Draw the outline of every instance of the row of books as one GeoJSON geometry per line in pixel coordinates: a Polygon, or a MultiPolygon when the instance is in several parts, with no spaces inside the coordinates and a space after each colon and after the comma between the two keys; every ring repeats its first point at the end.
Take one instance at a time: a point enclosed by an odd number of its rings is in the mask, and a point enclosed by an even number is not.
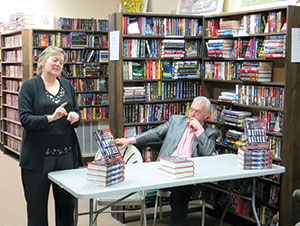
{"type": "Polygon", "coordinates": [[[203,29],[201,20],[195,19],[184,18],[150,17],[135,17],[123,16],[123,34],[127,35],[130,34],[153,35],[179,36],[196,36],[202,34],[203,29]]]}
{"type": "Polygon", "coordinates": [[[272,136],[267,136],[268,146],[268,150],[269,148],[272,152],[273,156],[273,158],[279,158],[279,159],[281,158],[282,150],[282,137],[272,136]]]}
{"type": "MultiPolygon", "coordinates": [[[[99,50],[83,49],[77,50],[65,50],[65,51],[67,55],[67,62],[77,63],[86,62],[96,62],[107,63],[108,61],[108,50],[99,50]]],[[[40,55],[43,50],[38,49],[34,49],[33,54],[33,59],[34,61],[38,61],[40,55]]]]}
{"type": "Polygon", "coordinates": [[[5,68],[4,69],[2,72],[2,76],[15,77],[21,78],[23,75],[22,66],[14,65],[3,65],[1,66],[5,68]]]}
{"type": "Polygon", "coordinates": [[[266,127],[267,131],[273,132],[277,132],[281,133],[283,128],[283,112],[277,112],[261,110],[260,112],[259,110],[259,117],[264,119],[266,122],[266,127]]]}
{"type": "Polygon", "coordinates": [[[95,78],[87,79],[81,79],[77,78],[75,79],[69,79],[69,80],[75,91],[108,91],[108,83],[107,79],[102,78],[100,79],[93,79],[95,78]]]}
{"type": "Polygon", "coordinates": [[[18,110],[11,108],[6,108],[4,109],[3,110],[4,115],[5,113],[6,118],[10,119],[14,121],[19,121],[19,115],[18,110]]]}
{"type": "Polygon", "coordinates": [[[77,102],[79,106],[92,105],[108,104],[108,93],[77,93],[77,102]]]}
{"type": "Polygon", "coordinates": [[[123,39],[123,56],[133,58],[156,57],[175,58],[188,57],[194,57],[201,56],[201,42],[198,40],[171,39],[159,40],[155,39],[123,39]]]}
{"type": "Polygon", "coordinates": [[[240,104],[253,105],[268,107],[281,108],[285,107],[284,106],[284,88],[282,87],[275,87],[259,86],[245,85],[237,84],[235,93],[236,97],[235,102],[240,104]]]}
{"type": "Polygon", "coordinates": [[[5,62],[22,62],[22,50],[13,50],[9,51],[2,51],[2,61],[5,62]]]}
{"type": "Polygon", "coordinates": [[[107,77],[108,71],[108,66],[107,64],[93,63],[85,63],[83,64],[79,64],[65,65],[62,73],[64,76],[71,77],[107,77]]]}
{"type": "Polygon", "coordinates": [[[67,34],[65,33],[57,32],[56,34],[38,33],[34,33],[33,36],[33,44],[35,47],[39,47],[56,46],[64,48],[73,47],[77,47],[98,48],[107,48],[108,46],[108,39],[107,35],[102,34],[96,35],[98,34],[88,34],[85,32],[71,32],[67,34]]]}
{"type": "Polygon", "coordinates": [[[186,115],[188,113],[190,104],[182,103],[166,103],[164,104],[136,104],[124,105],[124,115],[123,122],[125,123],[148,122],[152,122],[159,121],[157,122],[168,120],[171,115],[174,114],[186,115]]]}
{"type": "Polygon", "coordinates": [[[21,81],[11,80],[4,80],[2,86],[3,84],[3,90],[7,90],[17,92],[19,92],[21,87],[22,83],[21,81]]]}
{"type": "Polygon", "coordinates": [[[80,109],[81,117],[84,120],[98,120],[105,119],[109,118],[109,107],[85,107],[80,109]]]}
{"type": "Polygon", "coordinates": [[[231,39],[211,39],[206,42],[207,50],[208,57],[215,58],[285,58],[285,35],[271,35],[264,38],[258,37],[248,38],[244,38],[239,40],[231,39]]]}
{"type": "Polygon", "coordinates": [[[257,58],[262,57],[262,52],[264,48],[263,44],[264,42],[264,38],[260,37],[254,37],[250,38],[243,38],[239,40],[234,40],[233,47],[231,51],[230,56],[232,58],[257,58]]]}
{"type": "Polygon", "coordinates": [[[94,31],[98,31],[107,32],[108,30],[108,20],[104,19],[97,19],[93,18],[89,19],[83,18],[73,18],[59,17],[58,20],[58,27],[59,29],[74,30],[79,30],[94,31]]]}
{"type": "Polygon", "coordinates": [[[228,80],[241,80],[245,81],[266,82],[271,82],[272,78],[272,62],[246,61],[242,62],[228,61],[205,61],[205,79],[228,80]]]}
{"type": "Polygon", "coordinates": [[[6,145],[12,149],[17,151],[20,152],[21,148],[21,142],[20,140],[15,138],[11,136],[6,136],[6,145]]]}
{"type": "Polygon", "coordinates": [[[149,101],[154,100],[162,100],[181,99],[185,99],[192,98],[196,96],[199,96],[200,92],[200,82],[198,81],[189,81],[177,80],[179,81],[167,82],[149,83],[145,83],[145,100],[149,101]]]}
{"type": "Polygon", "coordinates": [[[14,123],[8,122],[6,122],[6,131],[9,133],[14,135],[18,137],[22,137],[23,131],[23,127],[14,123]]]}
{"type": "Polygon", "coordinates": [[[187,78],[198,78],[200,73],[199,72],[199,61],[182,61],[160,60],[147,60],[145,61],[127,61],[123,62],[123,80],[146,79],[151,79],[170,78],[174,79],[187,78]]]}
{"type": "Polygon", "coordinates": [[[17,47],[22,46],[22,35],[18,34],[16,35],[4,37],[4,46],[2,47],[17,47]]]}
{"type": "Polygon", "coordinates": [[[286,17],[285,12],[281,11],[275,11],[273,12],[261,13],[249,14],[245,14],[240,20],[234,19],[228,19],[224,18],[218,19],[211,19],[207,20],[207,25],[206,36],[210,37],[226,35],[233,36],[237,35],[244,36],[242,35],[256,34],[277,32],[286,31],[286,17]]]}
{"type": "Polygon", "coordinates": [[[17,107],[18,105],[18,95],[7,93],[6,93],[4,101],[5,101],[5,104],[13,106],[13,107],[17,107]]]}

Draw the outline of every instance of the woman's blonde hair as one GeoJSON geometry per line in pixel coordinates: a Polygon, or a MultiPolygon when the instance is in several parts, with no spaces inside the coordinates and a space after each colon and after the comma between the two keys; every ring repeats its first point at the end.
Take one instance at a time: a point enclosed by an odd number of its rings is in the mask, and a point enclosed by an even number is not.
{"type": "Polygon", "coordinates": [[[65,63],[67,59],[67,55],[63,49],[55,46],[48,46],[39,56],[38,62],[37,69],[38,74],[41,74],[43,71],[43,65],[47,60],[50,57],[54,55],[59,53],[63,54],[64,58],[64,63],[65,63]]]}

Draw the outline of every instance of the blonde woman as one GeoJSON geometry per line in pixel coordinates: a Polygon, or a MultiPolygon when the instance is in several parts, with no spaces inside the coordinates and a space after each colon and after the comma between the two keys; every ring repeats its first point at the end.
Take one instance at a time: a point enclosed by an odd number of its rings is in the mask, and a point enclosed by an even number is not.
{"type": "MultiPolygon", "coordinates": [[[[48,220],[47,211],[49,190],[51,182],[48,179],[47,175],[50,171],[77,168],[83,163],[79,145],[74,128],[78,126],[80,121],[80,114],[74,90],[70,84],[66,79],[60,77],[63,66],[67,58],[66,53],[61,48],[49,46],[40,54],[38,64],[38,75],[24,82],[21,88],[18,99],[19,118],[21,123],[24,128],[22,140],[20,163],[22,180],[25,197],[27,204],[27,212],[28,226],[48,226],[48,220]]],[[[56,185],[52,184],[55,203],[56,226],[69,226],[73,225],[74,200],[73,197],[56,185]]]]}

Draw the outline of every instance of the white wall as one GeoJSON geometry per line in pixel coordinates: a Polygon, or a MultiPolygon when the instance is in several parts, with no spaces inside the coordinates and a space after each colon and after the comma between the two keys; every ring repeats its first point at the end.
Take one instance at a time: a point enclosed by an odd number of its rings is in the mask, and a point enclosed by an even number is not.
{"type": "MultiPolygon", "coordinates": [[[[61,17],[75,17],[92,18],[90,17],[99,18],[107,18],[108,14],[118,11],[120,2],[117,0],[25,0],[1,0],[0,15],[0,21],[7,21],[10,14],[17,12],[33,13],[38,12],[44,11],[49,12],[53,12],[56,18],[61,17]]],[[[169,13],[173,10],[176,10],[178,1],[176,0],[149,0],[148,11],[152,12],[165,13],[169,13]]],[[[224,0],[224,4],[223,9],[225,12],[238,10],[237,5],[237,0],[224,0]]]]}
{"type": "Polygon", "coordinates": [[[18,12],[33,13],[31,14],[44,11],[48,12],[52,12],[56,18],[61,17],[75,17],[90,18],[92,17],[97,18],[101,18],[106,19],[109,13],[117,12],[119,7],[119,0],[7,0],[1,0],[0,15],[0,21],[8,21],[8,16],[13,13],[18,12]]]}

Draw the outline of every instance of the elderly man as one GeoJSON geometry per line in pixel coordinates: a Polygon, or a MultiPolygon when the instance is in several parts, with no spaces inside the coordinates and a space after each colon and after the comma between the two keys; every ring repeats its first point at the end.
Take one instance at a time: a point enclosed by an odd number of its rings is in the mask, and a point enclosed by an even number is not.
{"type": "MultiPolygon", "coordinates": [[[[204,120],[208,117],[210,110],[211,103],[205,96],[199,96],[194,99],[189,110],[188,116],[178,115],[172,115],[168,121],[161,125],[155,128],[133,137],[116,139],[116,143],[121,146],[121,150],[130,144],[134,144],[146,146],[149,142],[162,142],[162,145],[158,157],[167,156],[192,157],[205,156],[211,155],[215,149],[215,142],[219,134],[215,129],[208,127],[204,124],[204,120]]],[[[191,185],[172,188],[170,188],[171,192],[170,203],[172,211],[171,220],[171,226],[184,226],[186,223],[187,212],[189,200],[193,190],[193,186],[191,185]]]]}

